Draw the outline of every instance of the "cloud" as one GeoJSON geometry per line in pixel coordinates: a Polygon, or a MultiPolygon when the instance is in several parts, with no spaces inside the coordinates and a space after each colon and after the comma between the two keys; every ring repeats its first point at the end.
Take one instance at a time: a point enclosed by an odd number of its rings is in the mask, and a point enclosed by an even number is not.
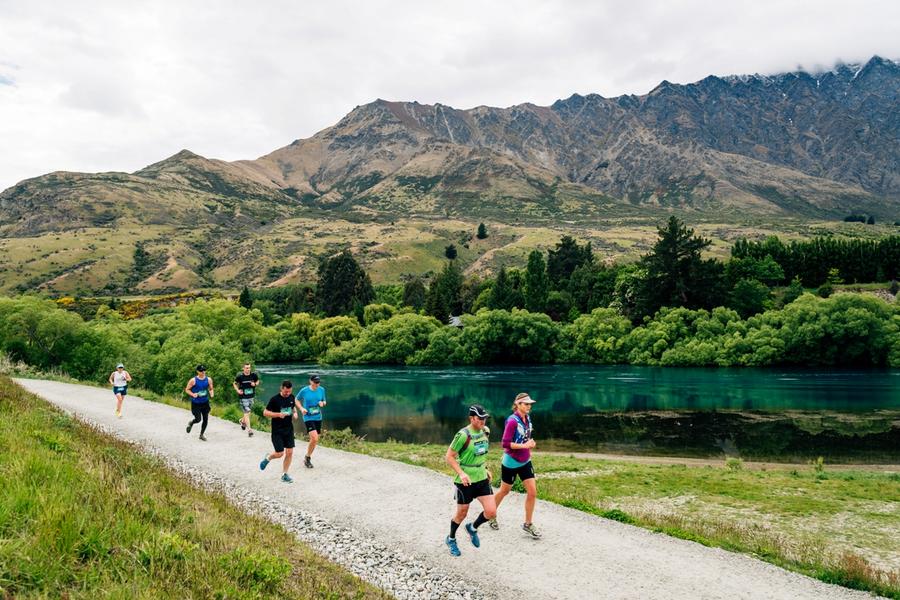
{"type": "Polygon", "coordinates": [[[900,59],[900,39],[893,24],[900,22],[900,3],[887,0],[862,0],[849,9],[845,3],[823,0],[814,5],[798,0],[727,3],[702,0],[619,2],[522,0],[514,5],[470,0],[422,2],[409,0],[333,1],[327,4],[276,0],[254,4],[230,0],[215,3],[168,0],[134,5],[111,0],[75,1],[60,4],[0,2],[0,134],[0,189],[51,170],[135,170],[186,147],[203,155],[227,159],[254,158],[335,123],[353,107],[379,98],[438,103],[464,108],[480,105],[507,106],[524,102],[547,104],[576,92],[613,96],[626,93],[645,94],[663,79],[684,84],[711,74],[770,73],[795,69],[797,64],[830,66],[838,60],[863,61],[875,54],[900,59]]]}

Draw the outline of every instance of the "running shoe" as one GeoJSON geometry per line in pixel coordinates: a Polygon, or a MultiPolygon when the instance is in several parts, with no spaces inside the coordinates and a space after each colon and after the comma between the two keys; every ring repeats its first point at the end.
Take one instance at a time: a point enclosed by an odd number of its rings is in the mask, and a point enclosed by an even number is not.
{"type": "Polygon", "coordinates": [[[202,441],[207,441],[207,439],[204,434],[200,434],[199,439],[202,441]]]}
{"type": "Polygon", "coordinates": [[[448,536],[445,540],[445,543],[448,547],[452,556],[460,556],[461,554],[455,539],[448,536]]]}
{"type": "Polygon", "coordinates": [[[532,523],[525,523],[522,527],[523,531],[529,534],[532,538],[537,539],[541,538],[541,534],[535,527],[532,523]]]}
{"type": "Polygon", "coordinates": [[[268,465],[270,461],[268,457],[268,455],[265,456],[263,460],[259,463],[260,470],[265,470],[268,465]]]}
{"type": "Polygon", "coordinates": [[[254,433],[253,430],[249,430],[248,433],[248,437],[253,437],[254,433]]]}
{"type": "Polygon", "coordinates": [[[243,423],[241,423],[241,428],[242,430],[246,430],[246,425],[243,423]]]}
{"type": "Polygon", "coordinates": [[[491,529],[495,530],[499,530],[499,524],[496,518],[491,518],[493,519],[489,519],[488,523],[491,529]]]}
{"type": "Polygon", "coordinates": [[[477,548],[480,547],[480,540],[476,529],[471,523],[467,523],[465,526],[466,531],[470,536],[473,546],[477,548]]]}
{"type": "Polygon", "coordinates": [[[305,456],[304,463],[305,467],[310,468],[314,468],[311,462],[311,458],[309,456],[305,456]]]}
{"type": "Polygon", "coordinates": [[[191,432],[194,422],[190,420],[186,428],[186,432],[189,433],[191,432]]]}
{"type": "Polygon", "coordinates": [[[116,412],[116,416],[121,419],[122,418],[122,414],[121,412],[117,410],[116,412]]]}
{"type": "Polygon", "coordinates": [[[282,478],[281,476],[281,481],[285,483],[293,483],[294,479],[287,473],[283,473],[282,478]]]}

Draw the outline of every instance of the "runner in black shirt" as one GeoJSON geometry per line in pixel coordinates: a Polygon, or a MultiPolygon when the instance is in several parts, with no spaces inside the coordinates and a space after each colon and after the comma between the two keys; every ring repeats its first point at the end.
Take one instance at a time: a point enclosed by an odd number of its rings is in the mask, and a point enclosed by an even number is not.
{"type": "Polygon", "coordinates": [[[252,437],[254,433],[251,427],[250,420],[250,416],[255,397],[255,389],[259,382],[259,378],[257,373],[251,371],[251,367],[250,363],[245,363],[241,372],[235,378],[233,382],[233,386],[238,395],[239,401],[243,414],[240,420],[241,428],[248,431],[248,436],[252,437]]]}
{"type": "Polygon", "coordinates": [[[274,459],[284,457],[283,464],[283,472],[281,480],[286,483],[293,483],[293,479],[288,473],[292,459],[293,451],[295,444],[293,423],[298,417],[295,398],[291,392],[292,388],[292,381],[284,380],[281,385],[280,392],[271,398],[263,412],[264,416],[271,419],[271,438],[275,452],[266,455],[259,465],[261,470],[265,470],[270,461],[274,459]]]}

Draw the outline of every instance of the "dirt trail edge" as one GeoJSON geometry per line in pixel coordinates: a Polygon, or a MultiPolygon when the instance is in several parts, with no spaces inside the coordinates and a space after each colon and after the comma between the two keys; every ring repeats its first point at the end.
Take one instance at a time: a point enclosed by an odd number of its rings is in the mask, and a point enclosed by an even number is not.
{"type": "MultiPolygon", "coordinates": [[[[481,527],[481,548],[474,549],[462,527],[457,536],[463,556],[452,558],[443,543],[454,504],[451,479],[423,468],[322,447],[316,450],[313,470],[301,465],[305,444],[299,441],[292,470],[296,484],[279,483],[280,461],[274,461],[264,473],[257,468],[260,460],[271,448],[269,437],[264,431],[248,439],[237,425],[211,416],[205,444],[184,431],[190,411],[129,396],[124,405],[124,419],[115,418],[112,392],[99,388],[41,380],[16,380],[19,385],[83,420],[120,432],[123,438],[153,446],[179,461],[232,482],[235,486],[275,499],[288,510],[293,507],[315,513],[330,522],[348,527],[397,550],[494,590],[500,598],[718,599],[755,598],[779,599],[872,598],[870,594],[849,590],[792,573],[753,558],[666,536],[538,500],[535,522],[545,534],[542,540],[528,539],[520,529],[524,498],[512,493],[501,506],[499,532],[481,527]]],[[[479,514],[472,506],[471,519],[479,514]]],[[[492,452],[499,452],[496,440],[492,452]]]]}

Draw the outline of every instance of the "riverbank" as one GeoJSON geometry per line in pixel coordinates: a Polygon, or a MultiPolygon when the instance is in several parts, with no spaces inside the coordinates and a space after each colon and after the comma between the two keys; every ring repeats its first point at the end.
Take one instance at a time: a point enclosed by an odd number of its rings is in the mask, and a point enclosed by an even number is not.
{"type": "MultiPolygon", "coordinates": [[[[815,463],[806,465],[756,464],[749,468],[740,460],[714,462],[671,458],[581,456],[536,452],[533,460],[538,476],[540,499],[704,544],[747,554],[824,580],[900,598],[900,469],[900,465],[853,468],[815,463]]],[[[443,473],[451,473],[444,460],[445,447],[431,444],[376,443],[364,441],[346,432],[331,432],[324,443],[352,451],[421,466],[443,473]]],[[[516,527],[521,515],[502,507],[499,520],[516,527]]],[[[499,452],[492,452],[491,471],[500,473],[499,452]]]]}
{"type": "MultiPolygon", "coordinates": [[[[852,465],[762,463],[667,457],[627,456],[538,452],[535,457],[541,499],[707,545],[749,554],[820,579],[862,589],[877,589],[883,594],[900,597],[900,502],[900,465],[852,465]]],[[[445,474],[444,445],[365,442],[348,431],[325,431],[323,445],[420,466],[445,474]]],[[[213,405],[213,414],[236,423],[239,414],[232,405],[213,405]]],[[[188,405],[174,398],[156,396],[151,399],[183,409],[188,405]]],[[[493,471],[499,473],[499,451],[495,456],[493,471]]],[[[129,415],[129,399],[125,406],[126,419],[129,415]]]]}
{"type": "MultiPolygon", "coordinates": [[[[540,500],[537,506],[545,532],[541,541],[527,540],[515,526],[483,531],[480,550],[463,541],[461,558],[450,557],[443,542],[453,501],[449,478],[432,470],[325,447],[316,450],[315,469],[292,469],[298,482],[290,487],[278,481],[277,473],[260,472],[256,462],[269,445],[264,436],[248,438],[237,425],[212,417],[206,443],[184,432],[188,411],[131,397],[125,419],[115,418],[108,390],[49,381],[19,380],[20,384],[82,420],[108,428],[140,449],[182,464],[201,483],[212,478],[225,494],[243,507],[260,496],[286,518],[303,518],[298,535],[318,550],[336,523],[342,530],[342,546],[326,555],[366,577],[378,578],[398,565],[408,567],[406,597],[468,597],[497,595],[542,598],[583,598],[587,589],[599,597],[675,599],[761,597],[780,599],[865,598],[869,595],[813,580],[741,554],[706,547],[540,500]],[[521,573],[551,572],[555,577],[521,578],[521,573]],[[518,568],[509,569],[512,556],[518,568]]],[[[522,511],[521,496],[509,497],[503,507],[514,512],[522,511]]]]}
{"type": "Polygon", "coordinates": [[[129,445],[73,419],[13,384],[7,377],[0,377],[0,411],[15,418],[0,419],[0,532],[0,597],[29,597],[312,597],[389,598],[386,594],[312,551],[288,532],[257,516],[249,516],[234,506],[221,494],[204,492],[165,467],[159,460],[142,454],[129,445]]]}

